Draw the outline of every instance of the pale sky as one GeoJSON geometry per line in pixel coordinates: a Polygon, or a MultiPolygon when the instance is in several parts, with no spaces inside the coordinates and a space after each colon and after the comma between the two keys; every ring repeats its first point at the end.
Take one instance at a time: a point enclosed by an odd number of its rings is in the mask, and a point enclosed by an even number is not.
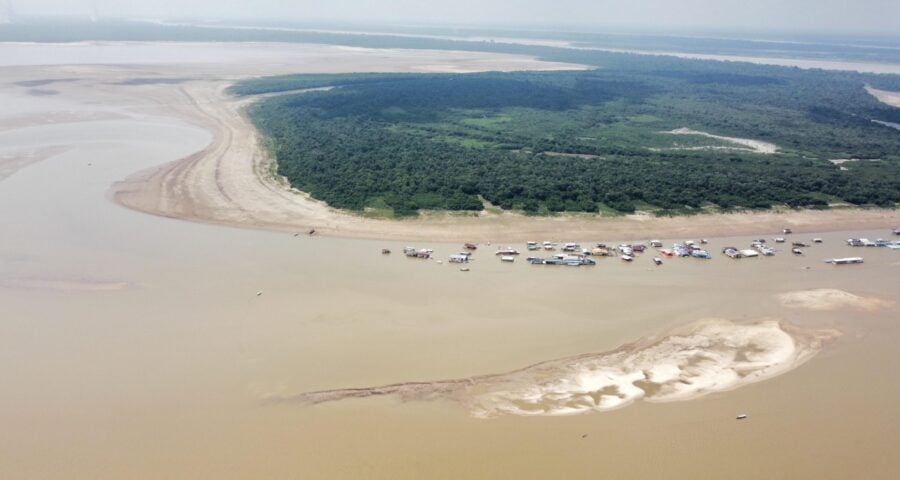
{"type": "Polygon", "coordinates": [[[54,14],[111,17],[194,18],[211,19],[269,19],[311,21],[379,22],[511,26],[571,25],[603,27],[646,28],[764,31],[769,30],[808,32],[896,33],[900,28],[900,0],[554,0],[330,0],[0,0],[0,15],[39,15],[54,14]]]}

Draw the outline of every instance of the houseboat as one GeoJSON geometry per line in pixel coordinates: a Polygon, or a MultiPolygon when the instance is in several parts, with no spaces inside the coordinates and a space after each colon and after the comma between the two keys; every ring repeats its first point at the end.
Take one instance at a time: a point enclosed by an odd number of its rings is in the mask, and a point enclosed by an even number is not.
{"type": "Polygon", "coordinates": [[[450,255],[449,259],[450,263],[467,263],[469,260],[469,256],[467,255],[460,254],[456,254],[454,255],[450,255]]]}
{"type": "Polygon", "coordinates": [[[826,263],[837,265],[852,264],[859,264],[863,263],[863,257],[848,257],[846,258],[839,258],[829,259],[825,260],[825,264],[826,263]]]}

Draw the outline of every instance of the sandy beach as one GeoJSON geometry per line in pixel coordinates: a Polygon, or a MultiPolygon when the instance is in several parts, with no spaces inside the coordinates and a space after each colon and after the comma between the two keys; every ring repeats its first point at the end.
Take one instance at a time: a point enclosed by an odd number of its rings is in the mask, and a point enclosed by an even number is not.
{"type": "Polygon", "coordinates": [[[886,238],[899,221],[895,211],[834,210],[660,219],[647,216],[612,218],[436,215],[413,221],[379,221],[333,211],[276,181],[241,110],[249,100],[229,98],[224,88],[241,77],[298,71],[465,71],[506,68],[577,68],[525,58],[466,53],[351,49],[314,45],[101,44],[1,46],[0,119],[0,413],[0,477],[13,479],[304,478],[755,478],[892,479],[900,467],[894,448],[900,441],[900,377],[887,373],[900,360],[897,286],[900,260],[898,250],[846,246],[847,237],[886,238]],[[703,235],[714,259],[673,258],[656,267],[649,252],[630,262],[601,257],[593,268],[499,262],[490,245],[479,247],[466,273],[446,260],[466,241],[537,240],[614,241],[657,236],[666,244],[703,235]],[[776,256],[733,260],[717,254],[723,247],[777,235],[787,226],[797,240],[823,239],[796,256],[782,246],[776,256]],[[434,248],[432,260],[409,259],[398,253],[407,245],[434,248]],[[822,259],[864,255],[864,264],[836,266],[822,259]],[[298,234],[313,227],[325,235],[298,234]]]}

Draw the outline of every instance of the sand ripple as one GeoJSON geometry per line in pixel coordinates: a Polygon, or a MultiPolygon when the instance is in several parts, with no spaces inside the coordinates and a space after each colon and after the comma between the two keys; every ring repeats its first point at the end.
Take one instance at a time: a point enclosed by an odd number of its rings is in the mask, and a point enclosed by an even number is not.
{"type": "Polygon", "coordinates": [[[441,381],[403,383],[374,387],[319,391],[273,399],[313,404],[344,399],[383,395],[396,395],[405,400],[452,398],[466,406],[473,416],[484,418],[506,415],[569,415],[619,408],[640,399],[657,402],[687,400],[711,393],[732,389],[786,372],[798,366],[818,352],[825,341],[839,335],[835,330],[803,330],[771,320],[750,324],[738,324],[723,320],[706,320],[689,325],[657,341],[640,341],[609,352],[588,354],[545,362],[507,373],[441,381]]]}

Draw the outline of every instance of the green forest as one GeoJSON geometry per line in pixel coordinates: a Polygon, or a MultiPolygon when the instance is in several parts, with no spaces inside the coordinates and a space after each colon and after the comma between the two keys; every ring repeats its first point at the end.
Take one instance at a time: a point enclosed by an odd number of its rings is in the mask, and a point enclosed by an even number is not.
{"type": "Polygon", "coordinates": [[[251,95],[320,87],[332,89],[264,98],[250,109],[250,116],[266,138],[281,174],[294,186],[335,207],[390,216],[411,216],[424,209],[478,211],[490,205],[537,214],[569,211],[617,214],[644,210],[664,215],[774,207],[826,208],[831,204],[895,207],[900,200],[900,130],[888,124],[900,124],[900,110],[880,103],[865,91],[866,84],[893,88],[896,77],[720,62],[698,62],[663,57],[609,56],[606,68],[581,71],[456,74],[389,74],[297,75],[252,79],[232,87],[234,95],[251,95]],[[728,140],[698,135],[673,135],[670,131],[680,128],[777,144],[777,154],[763,154],[728,140]],[[832,159],[861,159],[835,165],[832,159]]]}

